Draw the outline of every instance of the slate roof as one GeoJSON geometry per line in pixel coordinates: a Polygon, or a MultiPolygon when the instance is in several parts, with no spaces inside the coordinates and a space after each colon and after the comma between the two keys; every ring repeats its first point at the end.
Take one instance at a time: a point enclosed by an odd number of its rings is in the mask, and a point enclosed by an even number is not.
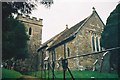
{"type": "Polygon", "coordinates": [[[58,37],[64,33],[64,31],[67,31],[65,30],[61,32],[50,39],[41,45],[37,51],[38,52],[42,49],[46,47],[47,47],[53,43],[51,42],[54,42],[58,37]]]}
{"type": "Polygon", "coordinates": [[[65,32],[64,30],[64,33],[63,33],[57,38],[58,39],[54,41],[51,46],[48,47],[50,48],[56,45],[57,44],[58,44],[63,41],[67,39],[71,36],[74,35],[74,34],[78,29],[87,19],[87,18],[83,20],[69,29],[68,28],[65,32]]]}

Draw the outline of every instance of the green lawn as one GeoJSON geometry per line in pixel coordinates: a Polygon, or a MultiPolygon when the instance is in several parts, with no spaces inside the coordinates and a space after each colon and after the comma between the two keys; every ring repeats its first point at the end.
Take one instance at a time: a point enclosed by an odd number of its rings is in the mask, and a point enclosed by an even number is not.
{"type": "MultiPolygon", "coordinates": [[[[94,71],[95,72],[91,71],[72,71],[72,73],[75,79],[76,78],[89,78],[93,77],[97,78],[118,78],[118,76],[119,75],[115,74],[110,73],[112,74],[108,73],[101,73],[94,71]]],[[[13,79],[20,78],[22,76],[24,76],[22,74],[13,70],[4,69],[3,67],[2,72],[2,76],[3,80],[5,78],[13,78],[11,79],[15,78],[13,79]]],[[[38,71],[34,72],[29,72],[25,74],[25,75],[39,77],[37,78],[41,78],[41,71],[38,71]]],[[[54,71],[55,73],[55,78],[63,78],[63,71],[54,71]]],[[[45,77],[48,78],[48,71],[46,71],[46,75],[44,74],[45,72],[43,72],[43,75],[42,75],[44,79],[45,77]]],[[[71,78],[71,77],[68,71],[66,71],[66,78],[71,78]]],[[[49,78],[52,78],[52,71],[50,71],[49,74],[49,78]]],[[[98,80],[100,79],[96,79],[98,80]]]]}
{"type": "Polygon", "coordinates": [[[14,79],[18,78],[22,76],[22,74],[18,72],[13,70],[9,70],[4,68],[2,68],[2,79],[6,78],[10,78],[14,79]]]}
{"type": "MultiPolygon", "coordinates": [[[[94,71],[95,72],[91,71],[72,71],[72,73],[75,79],[76,78],[89,78],[93,77],[98,78],[118,78],[118,75],[117,74],[107,73],[102,73],[94,71]]],[[[63,71],[55,71],[55,78],[63,78],[63,71]]],[[[39,71],[35,72],[28,73],[30,74],[28,75],[39,77],[40,79],[41,75],[41,72],[39,71]]],[[[66,71],[66,78],[71,78],[71,77],[68,71],[66,71]]],[[[47,78],[48,78],[48,71],[46,71],[46,75],[44,74],[45,72],[43,72],[43,76],[47,78]]],[[[49,76],[49,78],[52,78],[52,71],[50,71],[49,76]]]]}

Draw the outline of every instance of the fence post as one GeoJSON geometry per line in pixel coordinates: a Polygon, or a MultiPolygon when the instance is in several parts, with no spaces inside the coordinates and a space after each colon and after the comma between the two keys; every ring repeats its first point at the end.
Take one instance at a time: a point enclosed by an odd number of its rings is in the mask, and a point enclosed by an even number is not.
{"type": "Polygon", "coordinates": [[[70,74],[73,80],[75,80],[69,68],[67,67],[70,74]]]}
{"type": "Polygon", "coordinates": [[[66,44],[64,42],[64,58],[63,60],[62,58],[62,62],[63,70],[63,74],[64,80],[65,80],[65,70],[66,72],[65,65],[65,61],[64,59],[67,59],[66,58],[66,44]]]}
{"type": "Polygon", "coordinates": [[[43,78],[43,62],[44,64],[43,59],[43,50],[42,52],[41,63],[41,78],[43,78]]]}
{"type": "Polygon", "coordinates": [[[49,80],[49,70],[50,64],[49,57],[48,59],[48,80],[49,80]]]}
{"type": "Polygon", "coordinates": [[[55,65],[54,60],[54,50],[52,53],[52,76],[53,80],[54,80],[54,69],[55,65]]]}
{"type": "Polygon", "coordinates": [[[103,56],[101,59],[100,67],[100,71],[99,72],[103,71],[102,70],[103,62],[103,56]]]}

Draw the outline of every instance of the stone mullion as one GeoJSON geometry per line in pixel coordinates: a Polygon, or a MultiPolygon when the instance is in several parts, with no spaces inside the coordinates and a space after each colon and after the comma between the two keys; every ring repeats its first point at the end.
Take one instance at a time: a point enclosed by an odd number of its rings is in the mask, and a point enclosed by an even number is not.
{"type": "Polygon", "coordinates": [[[98,41],[99,51],[101,51],[100,41],[100,37],[98,37],[98,41]]]}

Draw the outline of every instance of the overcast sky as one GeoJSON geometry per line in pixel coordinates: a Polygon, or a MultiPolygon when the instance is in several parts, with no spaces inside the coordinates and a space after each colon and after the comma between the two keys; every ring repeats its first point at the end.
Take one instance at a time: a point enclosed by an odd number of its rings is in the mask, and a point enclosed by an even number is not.
{"type": "Polygon", "coordinates": [[[43,43],[54,36],[62,31],[66,28],[66,24],[68,25],[68,29],[69,28],[73,26],[90,15],[91,15],[92,11],[92,7],[96,7],[95,8],[98,14],[105,24],[106,24],[107,17],[109,16],[110,12],[112,12],[115,8],[118,3],[119,0],[108,0],[104,1],[106,0],[101,1],[97,0],[53,0],[54,2],[54,4],[50,7],[52,8],[48,8],[48,9],[43,6],[44,5],[39,5],[37,8],[37,10],[33,11],[32,16],[39,18],[42,18],[43,20],[42,37],[42,43],[43,43]]]}

